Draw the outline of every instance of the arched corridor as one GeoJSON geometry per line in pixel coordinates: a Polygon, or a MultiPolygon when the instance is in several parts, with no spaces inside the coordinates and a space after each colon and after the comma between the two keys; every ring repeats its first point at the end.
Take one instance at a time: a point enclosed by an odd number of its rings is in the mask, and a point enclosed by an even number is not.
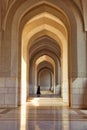
{"type": "Polygon", "coordinates": [[[0,0],[0,130],[87,130],[87,66],[87,0],[0,0]]]}
{"type": "MultiPolygon", "coordinates": [[[[53,84],[52,88],[53,94],[56,94],[58,89],[61,87],[61,97],[65,100],[68,105],[69,103],[69,97],[68,72],[68,34],[68,30],[62,20],[57,17],[45,11],[43,12],[39,15],[34,16],[31,20],[27,21],[27,22],[24,27],[22,34],[22,60],[23,60],[22,64],[23,78],[22,83],[24,87],[24,82],[25,82],[25,86],[27,86],[27,90],[29,87],[29,93],[31,93],[35,94],[37,89],[38,83],[37,84],[38,75],[37,75],[39,67],[38,67],[41,62],[48,61],[53,67],[52,72],[53,70],[52,80],[53,84]],[[31,80],[29,80],[31,81],[26,83],[25,81],[28,77],[26,73],[27,72],[29,72],[31,80]],[[58,86],[58,76],[61,81],[59,81],[60,83],[58,86]],[[58,69],[60,71],[61,69],[61,72],[58,73],[58,69]],[[61,67],[59,66],[60,64],[61,66],[61,67]],[[30,59],[29,61],[27,60],[30,59]],[[25,72],[24,70],[25,67],[25,72]],[[24,77],[25,74],[25,79],[24,77]],[[35,22],[35,26],[34,24],[35,22]],[[32,77],[31,75],[32,73],[32,77]],[[61,74],[61,78],[60,76],[61,74]],[[57,26],[54,26],[55,25],[57,26]],[[26,63],[23,63],[24,62],[26,63]],[[30,72],[31,71],[33,72],[30,72]]],[[[23,90],[23,96],[27,94],[24,94],[24,88],[23,90]]],[[[40,5],[43,7],[46,5],[40,5]]],[[[44,66],[46,67],[45,63],[44,66]]],[[[66,17],[65,15],[64,17],[66,17]]],[[[61,14],[62,16],[62,13],[61,14]]],[[[68,23],[68,20],[67,21],[68,23]]],[[[46,81],[45,82],[46,84],[46,81]]],[[[23,102],[23,99],[22,100],[23,102]]]]}
{"type": "Polygon", "coordinates": [[[48,94],[56,94],[60,95],[60,93],[61,92],[57,93],[56,89],[57,90],[59,89],[60,92],[60,87],[61,86],[60,83],[61,83],[60,78],[61,80],[60,71],[61,66],[60,68],[61,51],[60,48],[56,43],[55,41],[54,41],[50,38],[46,36],[43,37],[35,41],[29,50],[29,56],[30,54],[29,63],[30,68],[29,71],[30,69],[29,75],[30,73],[29,78],[30,78],[29,81],[29,93],[30,95],[35,94],[36,94],[37,86],[40,85],[42,93],[41,91],[41,95],[46,92],[46,94],[48,90],[48,94]],[[36,85],[36,89],[35,87],[36,85]]]}
{"type": "Polygon", "coordinates": [[[52,94],[57,96],[61,98],[67,105],[72,107],[79,108],[83,107],[86,108],[87,106],[87,102],[86,104],[87,98],[87,57],[87,23],[86,18],[87,20],[86,10],[85,4],[86,6],[86,0],[84,5],[83,0],[77,2],[68,0],[65,2],[64,0],[60,1],[50,0],[32,1],[18,0],[20,1],[15,0],[11,1],[9,0],[5,0],[1,2],[0,23],[0,89],[1,95],[0,93],[1,99],[0,107],[15,107],[25,104],[28,99],[31,95],[35,95],[37,90],[37,86],[40,85],[41,89],[41,96],[45,96],[44,92],[52,96],[52,94]]]}

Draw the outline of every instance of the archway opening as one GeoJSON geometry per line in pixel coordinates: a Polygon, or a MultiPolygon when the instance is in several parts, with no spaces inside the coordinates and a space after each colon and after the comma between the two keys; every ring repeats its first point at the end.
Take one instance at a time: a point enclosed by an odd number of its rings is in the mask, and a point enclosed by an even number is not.
{"type": "MultiPolygon", "coordinates": [[[[39,38],[43,37],[44,36],[49,37],[55,41],[56,41],[56,44],[59,45],[59,49],[57,46],[57,49],[54,49],[55,48],[53,45],[53,52],[57,51],[56,56],[60,58],[59,59],[61,66],[61,96],[65,102],[69,103],[69,94],[68,77],[68,34],[67,29],[63,22],[59,19],[56,16],[54,20],[54,15],[52,18],[52,14],[50,18],[50,13],[49,15],[48,12],[45,16],[43,12],[42,14],[38,15],[38,18],[37,16],[32,19],[33,20],[28,21],[24,27],[22,35],[22,60],[25,61],[25,66],[22,61],[22,71],[24,74],[23,68],[25,68],[25,78],[23,75],[23,79],[22,82],[23,84],[23,80],[28,82],[26,82],[25,86],[27,86],[27,90],[30,86],[30,84],[28,79],[32,76],[30,74],[28,77],[26,72],[30,72],[31,71],[30,67],[31,67],[29,59],[34,51],[30,54],[29,55],[30,50],[29,50],[36,41],[37,43],[37,48],[41,47],[39,48],[41,49],[37,49],[39,53],[41,51],[43,52],[45,51],[40,50],[42,49],[44,44],[40,44],[40,46],[39,46],[38,42],[37,42],[39,38]],[[47,17],[48,16],[48,19],[47,17]],[[50,19],[50,22],[49,20],[50,19]],[[55,25],[57,26],[54,26],[55,25]]],[[[36,92],[37,84],[37,66],[38,65],[34,66],[35,78],[33,79],[35,80],[34,86],[32,85],[31,84],[32,92],[34,87],[35,89],[34,88],[35,91],[33,92],[36,92]]],[[[55,68],[59,66],[53,65],[54,71],[54,87],[55,85],[53,92],[54,90],[54,95],[56,92],[56,79],[57,77],[55,71],[55,68]]],[[[40,53],[38,57],[38,53],[37,54],[36,52],[37,56],[34,61],[34,57],[30,59],[33,59],[33,63],[36,60],[38,60],[41,54],[40,53]]],[[[52,49],[50,50],[49,46],[51,46],[51,45],[49,42],[46,46],[43,47],[48,49],[51,51],[52,51],[52,49]]],[[[54,64],[56,64],[56,62],[53,58],[54,64]]],[[[25,93],[26,97],[30,94],[28,92],[27,96],[25,93]]],[[[49,61],[49,58],[47,58],[47,61],[49,61]]],[[[49,57],[53,57],[51,56],[48,54],[49,57]]],[[[58,71],[59,68],[56,69],[58,71]]],[[[35,49],[34,47],[33,51],[35,49]]],[[[57,64],[59,63],[57,61],[57,64]]],[[[46,11],[45,13],[46,14],[46,11]]],[[[58,58],[57,60],[58,61],[58,58]]]]}
{"type": "MultiPolygon", "coordinates": [[[[29,74],[29,95],[28,93],[29,97],[31,95],[36,95],[36,92],[35,85],[37,89],[38,84],[40,87],[41,85],[38,79],[38,76],[40,76],[40,70],[44,70],[42,69],[45,68],[50,71],[50,76],[51,76],[49,80],[47,77],[48,82],[50,82],[49,90],[48,93],[58,95],[60,95],[60,88],[61,84],[60,69],[61,65],[60,61],[61,57],[61,50],[58,44],[51,38],[47,36],[42,36],[44,37],[41,37],[35,40],[32,46],[30,47],[29,52],[29,68],[30,66],[29,71],[30,69],[29,74]],[[51,78],[51,82],[50,80],[51,78]]],[[[45,82],[44,84],[46,84],[45,82]]]]}
{"type": "Polygon", "coordinates": [[[52,84],[53,79],[52,81],[52,75],[51,71],[47,68],[43,68],[42,71],[41,69],[38,75],[38,84],[40,84],[41,94],[42,95],[46,95],[53,94],[52,86],[53,82],[52,84]]]}

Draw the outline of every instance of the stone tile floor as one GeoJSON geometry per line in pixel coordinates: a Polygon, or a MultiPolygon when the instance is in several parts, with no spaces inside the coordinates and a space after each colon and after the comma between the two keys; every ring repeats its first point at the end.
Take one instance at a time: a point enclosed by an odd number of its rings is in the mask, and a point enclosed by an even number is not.
{"type": "Polygon", "coordinates": [[[29,100],[26,104],[26,105],[16,108],[2,109],[0,109],[0,130],[87,130],[87,110],[85,109],[71,109],[66,106],[65,105],[62,101],[61,103],[61,99],[53,98],[31,98],[33,99],[29,99],[29,100]]]}

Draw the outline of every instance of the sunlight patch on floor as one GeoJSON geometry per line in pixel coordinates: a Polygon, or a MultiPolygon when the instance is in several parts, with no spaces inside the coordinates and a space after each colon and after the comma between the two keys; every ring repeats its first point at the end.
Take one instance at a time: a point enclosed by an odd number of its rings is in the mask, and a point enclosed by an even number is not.
{"type": "Polygon", "coordinates": [[[48,90],[49,91],[41,91],[41,94],[45,94],[43,95],[48,94],[53,94],[53,92],[48,90]]]}
{"type": "Polygon", "coordinates": [[[32,98],[28,99],[28,100],[27,104],[31,106],[66,106],[68,105],[64,102],[63,102],[61,98],[48,98],[36,97],[37,98],[32,98]]]}

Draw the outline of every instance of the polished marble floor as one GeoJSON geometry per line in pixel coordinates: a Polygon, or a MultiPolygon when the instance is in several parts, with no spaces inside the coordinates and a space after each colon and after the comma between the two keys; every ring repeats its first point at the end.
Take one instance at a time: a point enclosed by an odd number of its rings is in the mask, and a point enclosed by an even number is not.
{"type": "Polygon", "coordinates": [[[30,98],[26,104],[26,105],[17,108],[1,109],[0,110],[0,130],[87,130],[87,109],[71,109],[58,98],[43,98],[37,97],[39,98],[30,98]]]}

